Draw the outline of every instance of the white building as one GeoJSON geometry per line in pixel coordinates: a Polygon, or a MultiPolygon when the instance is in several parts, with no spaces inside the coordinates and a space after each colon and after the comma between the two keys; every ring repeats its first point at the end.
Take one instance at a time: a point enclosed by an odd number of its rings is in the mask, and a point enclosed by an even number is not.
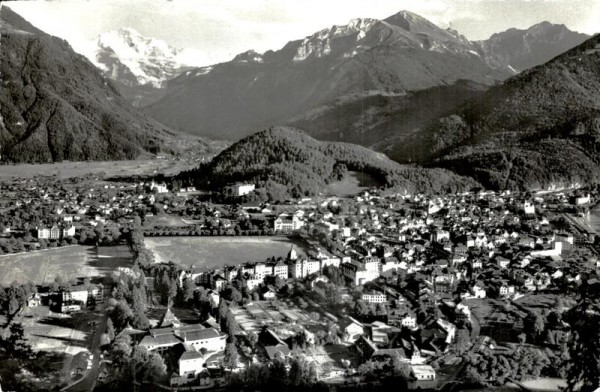
{"type": "Polygon", "coordinates": [[[274,231],[291,231],[298,230],[304,225],[304,221],[299,217],[295,215],[291,218],[283,215],[274,220],[274,231]]]}
{"type": "Polygon", "coordinates": [[[167,193],[168,191],[167,185],[163,183],[161,184],[157,184],[153,181],[150,185],[150,189],[153,190],[155,190],[156,188],[157,193],[167,193]]]}
{"type": "Polygon", "coordinates": [[[189,345],[197,351],[203,348],[210,352],[219,352],[225,349],[227,335],[219,333],[216,329],[212,328],[203,329],[188,331],[180,331],[179,334],[184,343],[189,345]]]}
{"type": "Polygon", "coordinates": [[[244,196],[249,194],[255,190],[255,184],[243,183],[238,183],[225,187],[224,192],[227,196],[239,197],[244,196]]]}
{"type": "Polygon", "coordinates": [[[192,349],[193,350],[186,350],[181,356],[178,361],[179,367],[179,376],[184,377],[190,378],[194,376],[203,369],[204,362],[204,357],[201,353],[196,351],[192,349]]]}
{"type": "Polygon", "coordinates": [[[410,375],[412,379],[408,386],[412,389],[420,388],[423,389],[435,389],[437,385],[436,384],[436,373],[431,365],[417,364],[419,365],[410,365],[411,370],[410,375]]]}
{"type": "Polygon", "coordinates": [[[370,303],[385,303],[387,300],[386,296],[384,293],[380,292],[373,291],[373,292],[364,293],[361,295],[361,299],[365,302],[370,303]]]}
{"type": "Polygon", "coordinates": [[[289,261],[288,267],[289,275],[296,279],[302,279],[312,274],[320,271],[320,261],[314,260],[303,259],[301,260],[293,260],[289,261]]]}
{"type": "Polygon", "coordinates": [[[523,205],[523,209],[525,214],[535,214],[535,207],[532,202],[526,201],[523,205]]]}

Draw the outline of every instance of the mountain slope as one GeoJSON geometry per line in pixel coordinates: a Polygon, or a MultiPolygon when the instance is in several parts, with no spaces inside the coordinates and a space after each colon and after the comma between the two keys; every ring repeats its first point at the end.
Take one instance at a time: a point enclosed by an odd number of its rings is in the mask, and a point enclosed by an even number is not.
{"type": "MultiPolygon", "coordinates": [[[[90,63],[82,56],[75,53],[66,41],[48,35],[34,27],[6,6],[1,6],[0,11],[0,34],[0,71],[2,75],[2,88],[0,92],[0,150],[2,160],[17,162],[42,162],[68,160],[97,160],[130,159],[159,152],[172,152],[170,145],[178,134],[153,120],[147,119],[128,105],[108,80],[90,63]]],[[[187,137],[192,145],[201,149],[208,149],[206,143],[187,137]]]]}
{"type": "Polygon", "coordinates": [[[405,161],[433,162],[437,165],[451,168],[459,173],[473,176],[487,186],[497,188],[536,188],[600,180],[600,75],[600,35],[596,35],[582,44],[545,64],[531,69],[507,80],[503,85],[492,88],[479,99],[470,102],[454,114],[443,118],[398,149],[396,156],[405,161]]]}
{"type": "Polygon", "coordinates": [[[293,197],[313,196],[322,192],[327,183],[338,180],[349,170],[364,172],[371,175],[386,187],[392,188],[398,192],[454,192],[478,186],[476,182],[442,169],[427,169],[410,166],[400,165],[380,153],[353,144],[321,142],[312,138],[301,131],[289,128],[275,127],[254,134],[234,144],[190,176],[200,181],[209,181],[212,188],[217,188],[236,181],[245,181],[256,183],[258,196],[264,200],[281,200],[293,197]]]}
{"type": "Polygon", "coordinates": [[[311,110],[288,121],[290,125],[301,129],[319,140],[341,141],[359,144],[387,154],[393,158],[394,145],[403,143],[412,133],[417,132],[424,127],[432,120],[448,113],[467,100],[480,96],[489,86],[467,81],[459,81],[453,85],[434,87],[418,91],[399,94],[372,92],[361,93],[340,97],[329,103],[311,110]]]}
{"type": "Polygon", "coordinates": [[[385,20],[356,19],[344,26],[335,26],[318,32],[302,40],[290,42],[282,50],[262,54],[248,52],[240,55],[230,62],[187,72],[169,82],[164,98],[145,109],[147,114],[174,128],[195,134],[223,136],[232,139],[237,139],[265,125],[282,122],[341,96],[372,91],[391,93],[419,90],[454,83],[458,80],[465,79],[490,85],[512,74],[508,68],[491,69],[477,51],[478,47],[458,34],[441,29],[417,15],[404,11],[385,20]]]}
{"type": "Polygon", "coordinates": [[[494,67],[507,65],[519,72],[544,63],[589,39],[588,35],[571,31],[564,25],[558,25],[547,22],[543,22],[523,30],[514,28],[492,35],[488,40],[476,42],[481,46],[481,51],[489,65],[494,67]]]}

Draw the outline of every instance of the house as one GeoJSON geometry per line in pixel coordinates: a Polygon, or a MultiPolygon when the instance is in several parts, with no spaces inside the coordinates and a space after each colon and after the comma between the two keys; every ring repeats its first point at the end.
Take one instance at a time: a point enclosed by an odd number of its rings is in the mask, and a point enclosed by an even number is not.
{"type": "Polygon", "coordinates": [[[203,354],[191,348],[186,347],[186,351],[182,354],[178,361],[179,372],[179,376],[189,378],[195,378],[196,374],[201,371],[204,364],[204,358],[203,354]]]}
{"type": "Polygon", "coordinates": [[[35,293],[33,294],[32,294],[30,298],[27,299],[27,306],[30,307],[36,307],[40,306],[41,302],[41,298],[40,298],[39,294],[35,293]]]}
{"type": "Polygon", "coordinates": [[[286,343],[274,332],[267,328],[259,336],[259,342],[262,344],[269,359],[272,360],[278,355],[286,357],[290,355],[291,351],[286,343]]]}
{"type": "Polygon", "coordinates": [[[256,187],[255,184],[245,183],[236,183],[225,187],[223,193],[227,196],[235,197],[239,197],[247,195],[254,191],[256,187]]]}
{"type": "Polygon", "coordinates": [[[272,300],[277,298],[277,294],[276,293],[273,289],[269,287],[265,287],[262,291],[262,293],[261,293],[264,300],[272,300]]]}
{"type": "Polygon", "coordinates": [[[484,286],[479,283],[477,283],[472,287],[473,295],[476,298],[486,298],[486,290],[484,286]]]}
{"type": "Polygon", "coordinates": [[[282,279],[287,280],[289,276],[288,271],[288,265],[283,262],[283,260],[279,260],[273,267],[273,275],[280,277],[282,279]]]}
{"type": "Polygon", "coordinates": [[[101,362],[99,369],[97,380],[100,383],[106,383],[109,379],[110,374],[107,367],[105,362],[101,362]]]}
{"type": "Polygon", "coordinates": [[[384,293],[376,291],[372,291],[370,292],[362,293],[361,298],[364,302],[371,303],[385,303],[387,300],[386,296],[384,293]]]}
{"type": "Polygon", "coordinates": [[[500,256],[499,255],[496,259],[496,264],[497,262],[498,267],[503,269],[507,268],[510,262],[510,260],[500,256]]]}
{"type": "Polygon", "coordinates": [[[274,220],[273,226],[275,232],[290,232],[295,230],[299,230],[304,224],[304,221],[299,218],[298,216],[294,215],[291,219],[284,215],[280,215],[279,217],[274,220]]]}
{"type": "Polygon", "coordinates": [[[170,308],[171,307],[168,307],[162,317],[158,324],[160,328],[172,327],[176,328],[181,326],[182,324],[180,320],[176,317],[170,308]]]}
{"type": "Polygon", "coordinates": [[[435,389],[437,386],[436,377],[436,373],[431,365],[418,364],[420,365],[410,365],[410,375],[411,379],[409,382],[409,387],[412,389],[420,388],[423,389],[435,389]]]}
{"type": "Polygon", "coordinates": [[[218,307],[220,302],[220,297],[219,293],[212,289],[207,292],[207,296],[211,304],[211,307],[214,308],[218,307]]]}
{"type": "Polygon", "coordinates": [[[515,287],[506,283],[502,283],[499,288],[499,295],[503,297],[509,296],[514,294],[515,292],[515,287]]]}
{"type": "Polygon", "coordinates": [[[213,328],[202,328],[204,329],[180,330],[175,330],[175,334],[178,334],[181,339],[183,340],[184,344],[189,345],[197,351],[203,348],[210,352],[219,352],[225,349],[227,335],[220,332],[213,328]]]}
{"type": "Polygon", "coordinates": [[[361,336],[355,341],[354,346],[356,350],[360,355],[362,360],[366,361],[370,359],[378,350],[377,346],[370,340],[363,336],[361,336]]]}
{"type": "Polygon", "coordinates": [[[159,329],[152,329],[149,331],[149,335],[144,336],[144,338],[140,341],[139,345],[145,347],[149,351],[153,351],[155,350],[162,354],[162,353],[167,352],[170,348],[175,346],[181,343],[181,341],[174,333],[173,328],[161,328],[159,329]]]}
{"type": "Polygon", "coordinates": [[[526,201],[523,204],[523,210],[525,214],[535,214],[535,207],[532,202],[526,201]]]}
{"type": "Polygon", "coordinates": [[[339,323],[340,329],[346,338],[345,340],[349,342],[355,342],[364,332],[364,328],[363,324],[359,322],[355,319],[349,316],[345,316],[339,323]]]}
{"type": "Polygon", "coordinates": [[[227,281],[224,277],[219,274],[218,274],[212,278],[212,285],[215,290],[220,292],[224,289],[227,283],[227,281]]]}

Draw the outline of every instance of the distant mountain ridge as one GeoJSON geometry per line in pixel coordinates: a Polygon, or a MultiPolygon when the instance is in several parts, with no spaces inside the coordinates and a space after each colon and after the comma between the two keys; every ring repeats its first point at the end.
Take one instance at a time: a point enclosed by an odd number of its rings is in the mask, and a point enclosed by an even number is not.
{"type": "MultiPolygon", "coordinates": [[[[349,124],[350,129],[341,130],[329,118],[314,124],[308,120],[317,109],[337,105],[336,115],[345,112],[340,101],[352,102],[349,107],[356,107],[356,96],[408,96],[417,91],[455,85],[462,80],[478,85],[491,86],[530,66],[542,63],[583,41],[587,36],[572,32],[563,26],[542,23],[525,30],[512,29],[494,35],[485,41],[470,41],[453,29],[442,29],[426,19],[406,10],[383,20],[364,18],[353,19],[346,25],[326,28],[300,40],[291,41],[280,50],[261,53],[250,51],[237,55],[232,61],[187,71],[169,82],[162,98],[145,109],[148,114],[171,127],[193,134],[220,136],[235,140],[271,124],[288,124],[307,128],[313,136],[330,140],[356,142],[369,146],[373,145],[371,140],[364,141],[353,128],[373,129],[386,140],[401,141],[390,124],[378,129],[379,119],[373,117],[373,123],[349,124]],[[334,126],[321,128],[326,123],[334,126]]],[[[402,125],[400,133],[416,131],[428,120],[440,114],[437,110],[430,118],[422,118],[418,124],[408,118],[411,128],[402,125]]],[[[465,100],[460,95],[445,103],[433,103],[438,108],[451,109],[465,100]]],[[[479,91],[479,87],[474,91],[465,91],[467,99],[479,91]]],[[[375,112],[386,110],[370,106],[375,112]]],[[[356,113],[347,110],[349,116],[356,117],[356,113]]],[[[402,116],[394,116],[400,125],[402,116]]]]}
{"type": "Polygon", "coordinates": [[[2,161],[23,162],[43,162],[69,160],[104,160],[127,159],[180,151],[182,143],[203,150],[210,150],[208,144],[199,139],[180,134],[140,114],[125,101],[111,83],[84,57],[74,52],[66,41],[49,35],[36,28],[3,4],[0,9],[0,70],[3,86],[0,90],[0,152],[2,161]]]}
{"type": "Polygon", "coordinates": [[[582,43],[591,37],[585,34],[571,31],[563,24],[553,24],[546,21],[532,26],[527,29],[517,29],[513,28],[493,35],[487,40],[477,42],[487,62],[492,66],[507,65],[519,72],[544,63],[564,52],[582,43]]]}
{"type": "Polygon", "coordinates": [[[269,124],[284,123],[289,119],[344,95],[375,91],[386,93],[401,93],[452,84],[461,79],[492,85],[514,73],[507,67],[491,68],[477,51],[479,46],[452,31],[442,29],[418,15],[405,11],[384,20],[366,19],[354,19],[348,25],[330,27],[303,39],[290,42],[278,51],[268,51],[262,54],[251,51],[239,55],[232,61],[186,72],[169,82],[164,97],[159,101],[145,108],[146,113],[175,129],[195,134],[210,135],[237,139],[269,124]]]}

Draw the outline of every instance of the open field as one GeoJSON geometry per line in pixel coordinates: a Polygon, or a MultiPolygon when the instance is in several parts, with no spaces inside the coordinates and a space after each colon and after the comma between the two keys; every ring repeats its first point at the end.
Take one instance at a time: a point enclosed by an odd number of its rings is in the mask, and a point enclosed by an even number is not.
{"type": "Polygon", "coordinates": [[[93,313],[84,312],[68,315],[51,312],[47,306],[41,306],[33,308],[25,307],[19,315],[17,321],[23,325],[27,339],[35,351],[39,351],[58,352],[73,355],[83,351],[87,351],[87,345],[86,341],[91,328],[88,322],[96,318],[93,313]]]}
{"type": "Polygon", "coordinates": [[[101,247],[98,254],[95,247],[78,245],[32,252],[0,256],[0,284],[8,285],[14,281],[25,283],[29,281],[39,284],[46,282],[52,282],[58,275],[67,281],[75,278],[107,276],[115,267],[128,265],[131,261],[131,254],[126,246],[101,247]]]}
{"type": "Polygon", "coordinates": [[[227,264],[236,265],[248,261],[263,261],[270,257],[286,257],[293,243],[300,256],[303,252],[302,247],[303,245],[287,237],[146,237],[145,241],[146,247],[154,253],[156,263],[172,261],[177,264],[185,266],[206,267],[219,267],[227,264]]]}
{"type": "Polygon", "coordinates": [[[341,197],[350,197],[368,189],[372,187],[376,187],[381,185],[371,176],[365,173],[350,171],[342,180],[329,184],[325,189],[325,194],[341,197]]]}
{"type": "Polygon", "coordinates": [[[110,161],[96,162],[66,162],[42,164],[28,164],[6,165],[1,166],[0,173],[0,180],[18,178],[28,178],[40,175],[47,175],[51,176],[55,175],[60,178],[66,178],[75,177],[87,174],[96,174],[105,173],[107,177],[120,176],[145,175],[160,173],[169,175],[177,173],[183,170],[188,170],[198,165],[197,162],[190,162],[162,159],[150,159],[148,160],[110,161]]]}

